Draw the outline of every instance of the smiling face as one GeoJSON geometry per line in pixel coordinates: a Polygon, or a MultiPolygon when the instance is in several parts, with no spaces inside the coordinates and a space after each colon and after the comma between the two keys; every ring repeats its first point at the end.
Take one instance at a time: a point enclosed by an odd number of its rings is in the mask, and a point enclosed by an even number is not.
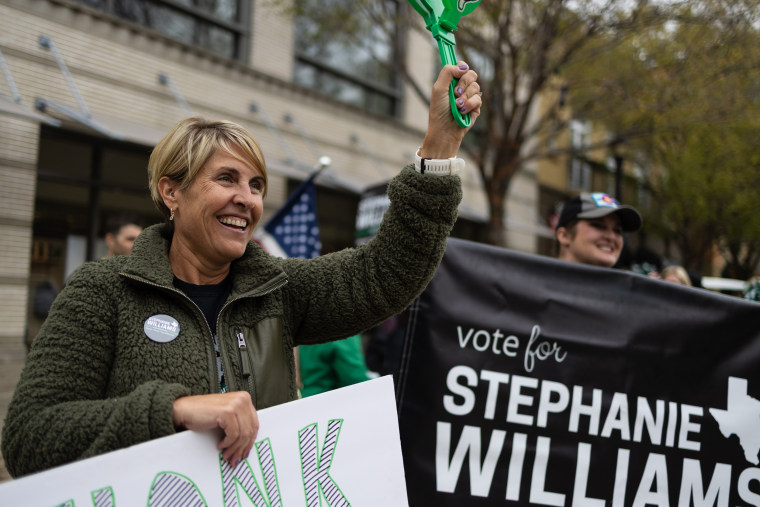
{"type": "Polygon", "coordinates": [[[186,282],[199,284],[220,282],[229,271],[230,263],[242,256],[262,213],[265,180],[262,172],[245,160],[237,150],[233,154],[218,149],[206,162],[186,189],[182,189],[167,177],[164,181],[165,192],[170,201],[167,206],[175,209],[174,224],[175,228],[170,251],[170,261],[175,275],[186,282]]]}
{"type": "Polygon", "coordinates": [[[581,219],[572,227],[560,227],[557,231],[557,239],[560,245],[559,258],[567,261],[606,267],[614,267],[621,253],[623,245],[622,230],[620,219],[616,213],[612,213],[604,217],[591,219],[581,219]]]}

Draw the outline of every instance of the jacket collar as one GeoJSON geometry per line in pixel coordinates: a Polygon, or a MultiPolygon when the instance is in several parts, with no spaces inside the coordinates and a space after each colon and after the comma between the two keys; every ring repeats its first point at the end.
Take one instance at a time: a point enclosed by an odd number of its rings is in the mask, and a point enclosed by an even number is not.
{"type": "MultiPolygon", "coordinates": [[[[124,264],[123,273],[128,276],[141,278],[150,283],[172,288],[174,276],[169,261],[168,253],[171,242],[171,230],[164,224],[158,224],[146,228],[138,237],[135,242],[131,253],[124,264]]],[[[231,262],[231,274],[233,282],[232,295],[240,295],[279,279],[288,279],[281,265],[283,260],[272,256],[256,243],[249,242],[242,257],[231,262]]]]}

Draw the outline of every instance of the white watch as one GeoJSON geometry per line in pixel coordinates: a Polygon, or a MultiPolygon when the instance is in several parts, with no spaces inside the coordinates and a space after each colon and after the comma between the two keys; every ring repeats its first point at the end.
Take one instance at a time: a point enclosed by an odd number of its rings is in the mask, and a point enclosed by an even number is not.
{"type": "Polygon", "coordinates": [[[465,162],[463,159],[454,157],[446,159],[429,159],[420,157],[418,149],[415,155],[415,169],[422,174],[447,175],[454,175],[461,171],[465,166],[465,162]]]}

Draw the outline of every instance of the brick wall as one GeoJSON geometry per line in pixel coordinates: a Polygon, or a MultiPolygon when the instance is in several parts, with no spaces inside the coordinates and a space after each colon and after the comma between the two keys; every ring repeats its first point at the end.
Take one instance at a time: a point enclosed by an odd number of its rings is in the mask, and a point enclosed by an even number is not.
{"type": "MultiPolygon", "coordinates": [[[[36,121],[4,116],[0,114],[0,192],[0,420],[4,420],[6,412],[24,362],[25,352],[24,338],[29,278],[29,271],[36,174],[37,148],[39,137],[39,125],[36,121]]],[[[4,465],[0,459],[0,482],[9,478],[4,465]]]]}

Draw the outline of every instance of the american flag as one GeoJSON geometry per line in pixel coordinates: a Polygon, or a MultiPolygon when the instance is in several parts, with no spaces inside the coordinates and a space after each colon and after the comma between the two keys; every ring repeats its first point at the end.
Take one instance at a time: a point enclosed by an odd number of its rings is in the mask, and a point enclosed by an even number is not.
{"type": "Polygon", "coordinates": [[[265,247],[274,255],[286,257],[314,258],[321,254],[321,246],[316,208],[316,188],[313,180],[320,171],[316,171],[296,189],[287,201],[267,223],[262,234],[258,238],[265,247]]]}

